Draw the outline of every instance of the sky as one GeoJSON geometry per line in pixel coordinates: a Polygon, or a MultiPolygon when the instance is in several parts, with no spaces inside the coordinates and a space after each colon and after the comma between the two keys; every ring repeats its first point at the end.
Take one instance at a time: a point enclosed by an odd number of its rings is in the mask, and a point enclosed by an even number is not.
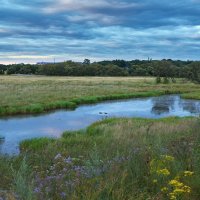
{"type": "Polygon", "coordinates": [[[119,59],[131,60],[136,59],[146,59],[149,57],[153,59],[163,59],[200,60],[200,0],[98,0],[4,0],[0,0],[0,63],[25,63],[48,62],[69,60],[82,61],[87,58],[93,61],[119,59]]]}

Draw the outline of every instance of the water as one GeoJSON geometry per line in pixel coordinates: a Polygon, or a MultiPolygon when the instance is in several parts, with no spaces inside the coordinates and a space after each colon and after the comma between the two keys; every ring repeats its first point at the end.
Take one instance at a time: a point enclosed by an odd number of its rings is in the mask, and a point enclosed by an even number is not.
{"type": "Polygon", "coordinates": [[[60,137],[65,130],[77,130],[85,128],[94,122],[108,117],[133,117],[154,118],[158,118],[172,116],[177,116],[181,117],[188,116],[199,116],[200,112],[200,100],[188,100],[182,99],[177,95],[165,95],[167,96],[144,98],[140,98],[128,100],[113,101],[109,101],[101,103],[90,105],[85,105],[78,107],[75,111],[64,110],[60,110],[53,112],[40,115],[17,116],[0,118],[0,138],[2,137],[5,139],[0,139],[0,153],[5,154],[10,154],[10,155],[19,153],[19,144],[22,140],[40,137],[60,137]]]}

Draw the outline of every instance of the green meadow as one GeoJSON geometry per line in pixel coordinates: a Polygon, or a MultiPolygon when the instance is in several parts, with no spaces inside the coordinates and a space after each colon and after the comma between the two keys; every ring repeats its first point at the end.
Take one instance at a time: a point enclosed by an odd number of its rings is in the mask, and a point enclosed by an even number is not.
{"type": "MultiPolygon", "coordinates": [[[[107,119],[94,123],[86,129],[72,132],[68,131],[64,132],[62,137],[58,139],[41,138],[24,141],[20,144],[20,156],[0,156],[0,195],[3,199],[42,200],[80,200],[164,200],[200,200],[200,194],[200,119],[192,117],[181,118],[173,117],[162,119],[148,119],[132,118],[128,119],[118,118],[107,119]]],[[[178,93],[185,98],[200,99],[200,86],[179,78],[176,83],[162,84],[156,84],[155,78],[137,77],[139,78],[123,77],[54,77],[20,76],[0,76],[0,112],[2,116],[8,115],[32,113],[39,113],[58,108],[74,108],[81,104],[94,103],[105,100],[153,96],[178,93]]]]}
{"type": "Polygon", "coordinates": [[[130,77],[56,77],[34,76],[0,76],[0,115],[28,114],[29,113],[41,113],[49,110],[63,108],[73,109],[80,104],[93,103],[104,100],[121,99],[140,97],[155,96],[173,93],[181,93],[186,97],[200,99],[200,86],[187,81],[183,79],[178,79],[177,83],[161,84],[156,84],[155,78],[143,77],[134,78],[130,77]]]}

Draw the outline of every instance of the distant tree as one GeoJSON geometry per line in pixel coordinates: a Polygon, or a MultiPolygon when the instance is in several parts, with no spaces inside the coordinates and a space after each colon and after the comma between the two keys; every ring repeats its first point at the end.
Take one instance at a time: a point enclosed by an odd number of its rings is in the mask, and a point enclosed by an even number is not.
{"type": "Polygon", "coordinates": [[[113,60],[112,63],[113,65],[117,65],[118,67],[125,68],[130,67],[130,66],[129,62],[122,60],[113,60]]]}
{"type": "Polygon", "coordinates": [[[156,78],[156,82],[157,84],[161,83],[161,77],[157,76],[156,78]]]}
{"type": "Polygon", "coordinates": [[[35,74],[37,69],[37,66],[36,65],[32,65],[28,64],[29,65],[22,65],[19,70],[18,73],[21,74],[35,74]]]}
{"type": "Polygon", "coordinates": [[[6,70],[7,70],[7,66],[2,64],[0,64],[0,74],[5,74],[6,70]]]}
{"type": "Polygon", "coordinates": [[[200,62],[194,62],[188,65],[188,72],[187,76],[188,76],[187,78],[195,82],[200,83],[200,62]]]}
{"type": "Polygon", "coordinates": [[[38,68],[37,73],[43,75],[56,76],[60,76],[64,75],[65,70],[65,66],[64,63],[60,63],[56,64],[46,64],[38,66],[38,68]]]}
{"type": "Polygon", "coordinates": [[[80,76],[82,73],[82,68],[80,64],[72,61],[66,61],[64,64],[65,68],[64,66],[64,75],[69,76],[80,76]]]}
{"type": "Polygon", "coordinates": [[[7,74],[18,74],[21,68],[24,67],[24,64],[14,64],[12,65],[8,65],[7,74]]]}
{"type": "Polygon", "coordinates": [[[171,60],[172,59],[164,60],[133,60],[131,61],[119,60],[103,61],[91,63],[89,59],[85,59],[83,63],[74,62],[70,60],[65,62],[60,63],[50,64],[36,65],[24,64],[0,65],[0,75],[5,73],[10,74],[40,74],[45,75],[68,76],[155,76],[158,82],[158,78],[166,83],[166,79],[171,79],[172,82],[176,82],[175,78],[180,77],[189,79],[195,82],[200,83],[200,62],[189,61],[171,60]]]}
{"type": "Polygon", "coordinates": [[[161,60],[163,61],[155,62],[154,65],[154,75],[157,77],[163,77],[163,83],[167,84],[168,82],[169,84],[169,79],[173,80],[173,82],[175,82],[174,78],[177,77],[176,74],[176,66],[174,66],[172,62],[169,60],[161,60]]]}
{"type": "Polygon", "coordinates": [[[105,76],[126,76],[128,75],[128,71],[127,70],[112,64],[110,65],[105,66],[105,70],[104,68],[105,72],[105,76]]]}
{"type": "Polygon", "coordinates": [[[90,60],[89,59],[85,59],[83,62],[84,65],[90,65],[90,60]]]}

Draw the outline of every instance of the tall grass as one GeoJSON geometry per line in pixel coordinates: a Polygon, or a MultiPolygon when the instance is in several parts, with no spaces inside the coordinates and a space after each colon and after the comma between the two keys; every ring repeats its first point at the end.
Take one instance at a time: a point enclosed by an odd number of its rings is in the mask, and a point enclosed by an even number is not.
{"type": "Polygon", "coordinates": [[[179,182],[189,190],[185,193],[176,194],[177,199],[181,199],[186,200],[190,199],[198,200],[200,197],[200,173],[199,169],[200,153],[199,149],[200,141],[200,137],[198,133],[200,126],[199,119],[195,118],[180,118],[176,117],[158,120],[142,119],[109,119],[97,122],[89,127],[88,129],[76,132],[65,132],[62,138],[54,140],[45,138],[26,141],[21,144],[21,154],[20,158],[22,163],[18,168],[16,177],[9,181],[13,184],[19,186],[14,188],[18,193],[23,195],[20,189],[27,185],[22,191],[34,191],[33,196],[37,199],[114,199],[118,200],[123,199],[170,199],[170,194],[177,189],[169,186],[169,182],[175,179],[179,176],[179,182]],[[30,168],[33,179],[27,180],[24,175],[27,171],[30,168]],[[185,170],[191,172],[191,177],[184,177],[185,170]],[[26,163],[22,158],[24,154],[27,155],[26,163]],[[169,190],[166,193],[162,191],[165,187],[169,190]],[[169,174],[163,174],[165,167],[169,174]],[[31,189],[33,184],[34,189],[31,189]]]}
{"type": "Polygon", "coordinates": [[[33,184],[31,180],[32,176],[31,172],[27,163],[25,157],[21,162],[20,166],[18,170],[16,170],[13,168],[12,167],[13,181],[13,188],[16,194],[19,198],[19,199],[24,200],[34,200],[35,198],[33,194],[33,184]]]}

